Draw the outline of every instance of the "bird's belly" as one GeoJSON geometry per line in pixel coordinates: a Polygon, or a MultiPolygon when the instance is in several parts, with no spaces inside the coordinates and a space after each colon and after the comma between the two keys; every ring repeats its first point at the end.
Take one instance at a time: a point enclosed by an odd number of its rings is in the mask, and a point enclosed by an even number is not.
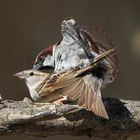
{"type": "Polygon", "coordinates": [[[60,71],[59,72],[63,70],[69,70],[73,68],[79,67],[80,68],[87,66],[90,62],[90,60],[86,55],[84,52],[83,48],[80,47],[79,49],[79,45],[76,45],[69,47],[68,46],[66,50],[65,45],[60,46],[62,47],[61,50],[62,48],[61,52],[58,48],[58,51],[57,49],[55,53],[56,57],[55,62],[56,60],[55,72],[56,72],[60,71]]]}

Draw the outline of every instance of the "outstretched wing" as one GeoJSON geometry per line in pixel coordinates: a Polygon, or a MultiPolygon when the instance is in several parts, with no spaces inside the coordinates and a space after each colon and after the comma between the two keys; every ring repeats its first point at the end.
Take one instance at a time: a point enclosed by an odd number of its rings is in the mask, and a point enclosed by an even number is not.
{"type": "MultiPolygon", "coordinates": [[[[87,51],[92,51],[94,53],[99,54],[104,52],[112,48],[114,48],[114,46],[111,40],[108,36],[101,28],[97,27],[95,27],[89,30],[87,26],[77,25],[76,24],[77,32],[78,32],[80,37],[82,38],[80,39],[84,41],[82,42],[87,42],[88,46],[86,50],[87,51]]],[[[109,67],[108,71],[109,70],[106,76],[111,78],[111,81],[113,81],[116,77],[118,73],[118,58],[116,53],[115,55],[109,56],[106,60],[107,63],[105,64],[109,67]]]]}

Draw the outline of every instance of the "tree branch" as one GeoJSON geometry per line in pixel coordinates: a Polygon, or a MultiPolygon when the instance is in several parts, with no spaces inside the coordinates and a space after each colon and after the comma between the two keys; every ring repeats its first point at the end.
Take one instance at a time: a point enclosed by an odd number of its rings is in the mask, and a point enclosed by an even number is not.
{"type": "Polygon", "coordinates": [[[18,101],[6,100],[0,102],[0,135],[11,135],[15,134],[22,135],[39,136],[43,137],[47,136],[56,135],[75,135],[80,136],[84,135],[100,137],[110,139],[126,139],[130,136],[140,133],[140,101],[131,101],[121,100],[113,98],[104,98],[103,100],[110,118],[109,120],[104,119],[96,116],[91,112],[85,110],[76,105],[57,105],[45,103],[33,103],[30,99],[26,98],[22,101],[18,101]]]}

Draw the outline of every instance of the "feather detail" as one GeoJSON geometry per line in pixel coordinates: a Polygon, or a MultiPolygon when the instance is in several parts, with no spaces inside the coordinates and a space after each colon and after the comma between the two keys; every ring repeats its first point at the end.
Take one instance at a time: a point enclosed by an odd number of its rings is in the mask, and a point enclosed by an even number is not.
{"type": "Polygon", "coordinates": [[[44,87],[45,87],[47,82],[51,76],[51,74],[50,73],[46,73],[46,75],[42,78],[41,82],[42,81],[37,87],[35,90],[39,95],[40,93],[44,87]]]}
{"type": "Polygon", "coordinates": [[[86,75],[84,78],[84,84],[85,88],[82,88],[85,90],[83,90],[81,95],[82,95],[78,100],[78,105],[82,106],[87,109],[87,110],[92,111],[97,115],[105,118],[108,119],[108,116],[106,110],[102,101],[101,94],[100,90],[102,85],[102,80],[99,80],[91,75],[86,75]]]}
{"type": "MultiPolygon", "coordinates": [[[[84,26],[76,24],[75,26],[78,33],[81,38],[81,40],[84,40],[84,42],[87,42],[87,45],[86,45],[88,49],[84,49],[89,52],[86,53],[88,54],[91,50],[95,53],[99,54],[104,52],[110,49],[114,46],[111,40],[107,35],[102,29],[98,27],[94,27],[93,29],[89,29],[88,31],[88,26],[84,26]],[[92,32],[89,32],[90,31],[92,32]]],[[[117,54],[116,54],[112,56],[109,56],[106,60],[106,64],[108,68],[107,77],[106,79],[110,78],[111,83],[116,77],[118,73],[118,61],[117,54]]],[[[108,81],[107,79],[106,81],[108,81]]]]}

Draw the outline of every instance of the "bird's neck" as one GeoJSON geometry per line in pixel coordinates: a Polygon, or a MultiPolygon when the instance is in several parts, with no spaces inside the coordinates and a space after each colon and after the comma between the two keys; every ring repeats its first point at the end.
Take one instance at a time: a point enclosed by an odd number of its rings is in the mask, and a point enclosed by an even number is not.
{"type": "Polygon", "coordinates": [[[40,99],[39,92],[37,91],[40,91],[35,89],[39,89],[40,86],[43,80],[43,77],[42,79],[34,81],[30,80],[32,81],[26,81],[26,84],[29,90],[31,98],[35,101],[38,101],[40,99]]]}

